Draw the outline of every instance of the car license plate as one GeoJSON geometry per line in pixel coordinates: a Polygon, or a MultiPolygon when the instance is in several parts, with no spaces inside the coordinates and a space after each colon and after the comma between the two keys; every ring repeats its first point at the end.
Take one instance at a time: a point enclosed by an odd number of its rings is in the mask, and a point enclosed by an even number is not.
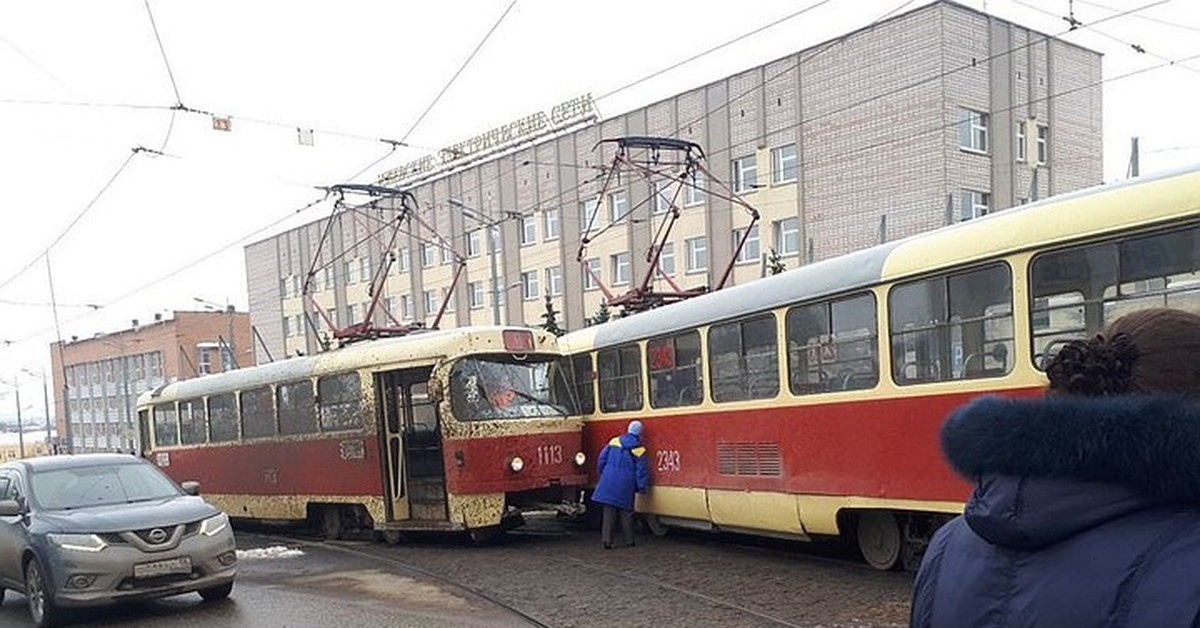
{"type": "Polygon", "coordinates": [[[134,565],[133,572],[135,578],[149,578],[174,574],[184,574],[191,573],[192,569],[191,561],[189,557],[183,557],[167,560],[138,564],[134,565]]]}

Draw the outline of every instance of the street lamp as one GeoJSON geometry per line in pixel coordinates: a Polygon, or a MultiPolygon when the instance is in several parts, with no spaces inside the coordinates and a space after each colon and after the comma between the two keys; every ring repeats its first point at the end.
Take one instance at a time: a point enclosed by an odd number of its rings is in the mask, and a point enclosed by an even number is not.
{"type": "Polygon", "coordinates": [[[493,320],[494,325],[500,325],[499,292],[500,288],[497,270],[497,262],[498,236],[495,232],[497,227],[505,220],[518,215],[511,212],[504,212],[504,217],[497,219],[489,219],[480,211],[470,207],[457,198],[450,198],[448,202],[452,205],[460,209],[464,216],[470,218],[486,228],[487,232],[490,261],[490,288],[492,300],[493,320]]]}
{"type": "Polygon", "coordinates": [[[48,378],[44,370],[37,372],[27,368],[22,368],[21,371],[27,374],[41,379],[42,383],[46,429],[47,447],[49,448],[53,440],[51,417],[48,392],[48,378]]]}
{"type": "Polygon", "coordinates": [[[21,411],[22,410],[19,392],[19,383],[14,375],[14,382],[9,382],[1,379],[0,382],[13,387],[15,397],[18,435],[19,458],[23,459],[25,456],[25,450],[23,434],[23,421],[21,411]]]}

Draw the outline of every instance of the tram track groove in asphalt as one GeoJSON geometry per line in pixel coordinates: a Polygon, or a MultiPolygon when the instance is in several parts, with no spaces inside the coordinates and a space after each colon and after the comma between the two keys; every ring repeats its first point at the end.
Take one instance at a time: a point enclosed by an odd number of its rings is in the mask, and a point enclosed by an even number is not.
{"type": "Polygon", "coordinates": [[[245,534],[264,539],[307,547],[317,547],[362,558],[366,558],[385,563],[392,567],[442,584],[494,605],[522,618],[537,628],[555,628],[554,626],[479,589],[395,558],[356,548],[348,543],[368,543],[372,547],[381,547],[374,541],[352,541],[348,542],[308,540],[294,536],[282,536],[255,532],[245,534]]]}

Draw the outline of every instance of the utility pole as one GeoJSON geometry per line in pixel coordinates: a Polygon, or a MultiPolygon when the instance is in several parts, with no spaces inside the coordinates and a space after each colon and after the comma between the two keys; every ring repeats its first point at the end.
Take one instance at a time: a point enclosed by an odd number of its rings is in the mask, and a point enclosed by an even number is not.
{"type": "Polygon", "coordinates": [[[1131,138],[1131,147],[1129,163],[1127,174],[1128,178],[1135,178],[1139,176],[1139,138],[1135,136],[1131,138]]]}
{"type": "Polygon", "coordinates": [[[468,206],[460,200],[451,197],[448,202],[462,210],[463,215],[470,218],[486,228],[487,246],[489,246],[491,293],[493,316],[493,324],[499,326],[501,322],[499,303],[500,285],[497,268],[498,236],[496,232],[499,224],[503,222],[504,218],[493,220],[489,220],[478,211],[468,206]]]}
{"type": "Polygon", "coordinates": [[[18,435],[19,453],[19,458],[23,459],[25,456],[25,450],[23,432],[23,421],[21,411],[21,404],[19,392],[19,382],[17,377],[14,377],[13,385],[16,404],[16,411],[18,435]]]}
{"type": "Polygon", "coordinates": [[[27,368],[22,368],[21,371],[29,375],[40,378],[42,382],[44,407],[46,427],[46,443],[49,451],[53,440],[52,425],[48,391],[48,377],[43,367],[38,373],[27,368]]]}
{"type": "Polygon", "coordinates": [[[62,441],[67,454],[74,453],[74,446],[71,423],[69,390],[67,374],[68,370],[65,360],[65,353],[57,307],[50,260],[48,252],[46,258],[48,282],[55,327],[62,379],[64,423],[64,433],[62,441]]]}

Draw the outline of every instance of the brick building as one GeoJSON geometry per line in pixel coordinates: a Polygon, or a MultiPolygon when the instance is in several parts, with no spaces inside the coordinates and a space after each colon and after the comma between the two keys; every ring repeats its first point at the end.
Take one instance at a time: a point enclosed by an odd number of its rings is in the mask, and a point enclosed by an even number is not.
{"type": "Polygon", "coordinates": [[[134,320],[128,329],[50,345],[57,433],[70,440],[74,452],[140,450],[140,435],[136,412],[137,396],[168,382],[254,365],[249,313],[234,311],[231,305],[225,312],[177,311],[165,319],[158,315],[147,325],[134,320]]]}
{"type": "MultiPolygon", "coordinates": [[[[548,294],[565,328],[576,329],[598,310],[603,294],[576,261],[583,221],[594,211],[603,224],[655,194],[649,182],[631,180],[601,200],[595,168],[610,163],[612,148],[593,150],[599,139],[635,135],[676,137],[696,142],[706,151],[708,167],[762,213],[731,274],[733,283],[746,283],[764,275],[767,252],[774,249],[789,268],[925,231],[1039,198],[1102,183],[1101,54],[950,1],[940,1],[635,110],[513,148],[507,152],[412,180],[386,173],[379,183],[414,192],[422,218],[468,259],[465,274],[453,293],[443,327],[492,323],[494,305],[502,322],[538,324],[548,294]],[[490,260],[482,224],[496,222],[499,260],[490,260]],[[463,205],[484,216],[482,222],[464,214],[463,205]]],[[[251,320],[274,354],[319,351],[323,322],[301,298],[301,287],[313,262],[338,261],[316,277],[316,305],[340,327],[360,321],[370,300],[368,281],[384,258],[386,239],[365,237],[371,226],[344,214],[334,221],[330,242],[318,252],[324,218],[245,247],[251,320]]],[[[716,285],[749,218],[728,201],[691,189],[663,257],[664,268],[682,288],[716,285]]],[[[398,321],[431,321],[452,280],[452,256],[439,253],[423,231],[400,241],[384,289],[384,304],[398,321]]],[[[647,211],[590,243],[585,260],[618,295],[646,273],[645,254],[658,220],[647,211]]]]}

